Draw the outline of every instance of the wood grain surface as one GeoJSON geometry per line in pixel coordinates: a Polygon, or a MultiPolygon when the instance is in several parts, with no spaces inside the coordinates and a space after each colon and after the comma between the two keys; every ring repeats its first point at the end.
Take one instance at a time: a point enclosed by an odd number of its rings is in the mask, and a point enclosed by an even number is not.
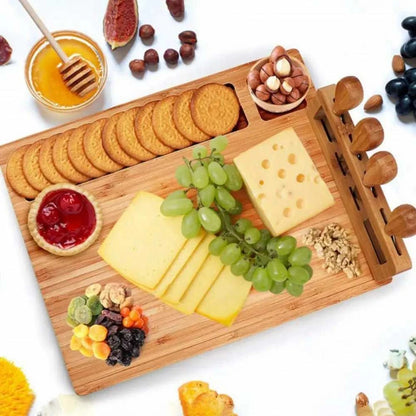
{"type": "MultiPolygon", "coordinates": [[[[87,358],[69,349],[71,330],[65,322],[67,307],[72,297],[82,294],[85,288],[92,283],[125,282],[120,276],[101,260],[97,253],[97,249],[121,214],[139,190],[149,191],[163,197],[178,188],[173,174],[176,167],[182,163],[182,157],[191,155],[191,148],[186,148],[90,181],[81,186],[93,193],[102,206],[104,225],[98,241],[86,251],[72,258],[56,257],[40,249],[30,237],[27,227],[27,214],[31,203],[15,194],[9,186],[9,192],[31,261],[67,368],[76,393],[84,395],[132,378],[264,330],[376,288],[380,285],[373,278],[363,254],[358,255],[363,274],[359,278],[349,279],[342,273],[328,275],[322,268],[322,261],[313,256],[314,277],[306,284],[304,294],[299,298],[290,297],[287,293],[278,295],[252,291],[243,310],[232,327],[228,328],[196,314],[185,316],[141,290],[134,288],[133,293],[136,303],[141,304],[150,321],[150,332],[140,358],[133,360],[131,367],[109,367],[103,362],[93,358],[87,358]]],[[[274,117],[262,117],[249,95],[245,79],[253,62],[113,108],[100,113],[11,143],[0,148],[0,162],[3,173],[10,154],[20,146],[131,108],[213,82],[233,85],[248,121],[247,127],[229,134],[229,145],[226,151],[226,161],[230,162],[236,155],[285,128],[293,126],[336,200],[334,206],[295,228],[289,232],[301,241],[303,234],[311,227],[321,227],[331,222],[336,222],[349,230],[353,228],[328,165],[309,121],[305,107],[317,95],[313,86],[310,90],[304,106],[289,113],[274,117]]],[[[244,190],[238,194],[244,205],[244,214],[260,227],[261,223],[244,190]]],[[[359,244],[353,233],[352,240],[359,244]]],[[[298,56],[297,50],[290,52],[298,56]]]]}

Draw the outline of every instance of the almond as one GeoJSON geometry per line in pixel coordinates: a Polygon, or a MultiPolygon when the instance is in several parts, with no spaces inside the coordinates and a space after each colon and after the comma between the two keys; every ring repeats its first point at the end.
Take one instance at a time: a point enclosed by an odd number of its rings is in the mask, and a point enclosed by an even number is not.
{"type": "Polygon", "coordinates": [[[401,55],[394,55],[392,61],[392,67],[394,72],[397,73],[403,73],[405,70],[405,64],[404,60],[401,55]]]}
{"type": "Polygon", "coordinates": [[[366,102],[364,106],[364,110],[367,111],[372,111],[376,110],[381,107],[383,103],[383,99],[382,96],[377,94],[370,97],[366,102]]]}

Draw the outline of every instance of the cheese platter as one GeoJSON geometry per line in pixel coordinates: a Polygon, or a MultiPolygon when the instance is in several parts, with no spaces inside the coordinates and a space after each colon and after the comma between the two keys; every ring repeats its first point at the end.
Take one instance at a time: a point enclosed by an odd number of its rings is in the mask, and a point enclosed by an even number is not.
{"type": "MultiPolygon", "coordinates": [[[[374,121],[363,120],[355,127],[348,112],[362,101],[362,88],[356,77],[347,77],[335,85],[316,90],[312,83],[308,84],[303,103],[286,113],[272,113],[255,104],[246,80],[255,61],[124,104],[85,118],[0,146],[0,163],[29,256],[75,391],[82,396],[234,341],[389,283],[393,276],[412,267],[402,238],[414,234],[414,207],[402,206],[391,212],[380,185],[393,178],[371,174],[386,158],[375,159],[371,168],[365,152],[370,149],[376,131],[374,121]],[[327,204],[312,215],[302,217],[283,230],[277,229],[275,235],[288,230],[300,243],[311,229],[320,229],[335,223],[348,232],[352,244],[358,248],[356,255],[357,271],[347,278],[340,267],[329,272],[314,250],[310,265],[314,273],[300,297],[252,290],[250,282],[232,275],[213,259],[204,267],[212,236],[204,236],[191,249],[192,241],[171,233],[175,218],[162,219],[155,240],[160,245],[177,245],[177,251],[161,257],[146,247],[151,230],[146,232],[146,225],[160,220],[159,209],[147,211],[146,205],[160,207],[162,200],[178,189],[175,171],[200,143],[223,133],[227,136],[228,145],[223,153],[226,163],[236,162],[249,192],[243,189],[236,192],[245,217],[257,228],[268,221],[266,210],[251,195],[253,187],[243,173],[252,160],[274,170],[276,180],[287,175],[269,164],[268,155],[257,160],[253,150],[275,137],[292,137],[286,145],[299,144],[286,157],[298,170],[293,186],[308,186],[309,176],[327,190],[327,204]],[[80,130],[84,135],[85,154],[96,154],[101,172],[89,176],[87,168],[75,181],[90,200],[99,204],[94,217],[102,224],[101,233],[75,256],[57,255],[40,248],[31,235],[28,217],[34,199],[44,187],[33,187],[39,176],[28,170],[33,157],[52,154],[50,161],[57,161],[54,174],[74,173],[70,142],[80,130]],[[66,320],[69,302],[97,282],[104,287],[110,283],[129,286],[130,294],[145,312],[149,331],[139,357],[124,368],[111,366],[76,353],[70,348],[72,331],[66,320]],[[198,100],[207,100],[207,94],[219,95],[221,107],[233,106],[234,111],[223,113],[194,144],[188,140],[174,150],[176,140],[187,133],[189,125],[185,126],[181,136],[175,135],[165,119],[175,104],[173,97],[186,97],[189,90],[198,91],[198,100]],[[196,272],[179,273],[180,281],[166,278],[167,271],[186,248],[200,273],[197,277],[207,287],[191,286],[196,272]],[[239,307],[223,320],[211,315],[217,308],[228,285],[242,293],[239,307]],[[130,137],[142,137],[144,129],[155,147],[157,136],[167,134],[171,141],[156,155],[146,149],[139,154],[130,137]],[[124,147],[116,149],[117,160],[108,156],[103,137],[96,131],[107,131],[107,144],[115,134],[124,147]],[[148,264],[145,283],[121,268],[129,263],[148,264]],[[146,128],[150,111],[162,119],[156,136],[146,128]],[[137,243],[140,247],[133,259],[115,250],[117,246],[130,248],[137,243]],[[130,211],[142,213],[142,222],[126,222],[130,211]],[[22,183],[21,177],[10,166],[17,167],[33,180],[22,183]],[[31,149],[30,156],[14,156],[22,149],[31,149]],[[306,164],[311,162],[316,176],[306,172],[306,164]],[[160,279],[149,280],[157,268],[160,279]],[[56,141],[50,153],[46,152],[52,140],[56,141]],[[163,297],[167,289],[170,296],[162,301],[156,296],[163,297]],[[206,85],[217,85],[207,93],[206,85]],[[245,163],[241,158],[245,152],[249,159],[245,163]],[[190,302],[181,302],[187,294],[190,302]],[[121,262],[121,267],[113,265],[116,260],[121,262]],[[157,286],[163,279],[165,287],[157,286]],[[220,92],[225,85],[228,92],[220,92]],[[231,285],[235,277],[239,283],[231,285]],[[121,229],[122,237],[116,235],[121,229]],[[140,125],[134,124],[140,118],[140,125]]],[[[302,58],[297,50],[290,50],[287,54],[302,62],[302,58]]],[[[283,219],[293,214],[284,206],[283,219]]],[[[213,118],[208,111],[200,123],[213,118]]],[[[298,210],[302,211],[304,202],[297,199],[298,210]]],[[[290,193],[292,184],[286,181],[290,193]]],[[[274,192],[274,187],[263,192],[274,192]]]]}

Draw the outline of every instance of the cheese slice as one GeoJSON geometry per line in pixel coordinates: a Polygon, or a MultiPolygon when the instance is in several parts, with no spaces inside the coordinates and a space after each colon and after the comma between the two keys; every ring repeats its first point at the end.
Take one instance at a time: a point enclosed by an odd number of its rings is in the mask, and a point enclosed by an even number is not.
{"type": "Polygon", "coordinates": [[[125,278],[134,284],[152,289],[158,284],[186,242],[186,238],[182,235],[181,228],[182,217],[165,217],[160,212],[160,207],[163,199],[153,194],[145,192],[139,192],[114,226],[105,240],[98,250],[98,254],[114,269],[125,278]]]}
{"type": "Polygon", "coordinates": [[[277,236],[325,210],[334,204],[334,199],[313,162],[293,128],[289,128],[269,138],[237,156],[234,161],[243,179],[252,202],[262,220],[273,235],[277,236]]]}
{"type": "Polygon", "coordinates": [[[201,231],[199,235],[191,239],[187,240],[185,244],[178,255],[170,266],[166,273],[162,279],[153,291],[153,294],[158,297],[162,297],[170,285],[175,279],[197,248],[202,241],[206,233],[201,231]]]}
{"type": "Polygon", "coordinates": [[[244,305],[251,289],[251,282],[246,281],[242,276],[236,276],[231,272],[230,267],[225,266],[215,282],[196,309],[198,313],[229,327],[232,324],[244,305]]]}
{"type": "Polygon", "coordinates": [[[163,300],[170,304],[177,304],[192,282],[204,262],[208,256],[209,253],[208,248],[209,243],[216,237],[211,234],[207,234],[201,244],[197,248],[191,257],[188,261],[162,297],[163,300]]]}
{"type": "Polygon", "coordinates": [[[218,256],[209,255],[196,275],[191,284],[183,295],[179,303],[177,303],[174,307],[181,312],[187,314],[193,313],[206,294],[214,283],[224,266],[218,256]]]}

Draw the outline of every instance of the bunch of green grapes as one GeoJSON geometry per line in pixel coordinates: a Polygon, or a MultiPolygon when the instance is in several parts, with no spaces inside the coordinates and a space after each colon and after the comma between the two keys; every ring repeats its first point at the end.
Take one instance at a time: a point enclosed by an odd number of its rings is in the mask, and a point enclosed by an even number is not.
{"type": "Polygon", "coordinates": [[[383,392],[385,397],[396,416],[414,416],[416,413],[416,372],[404,367],[397,373],[397,379],[390,382],[384,387],[383,392]]]}
{"type": "Polygon", "coordinates": [[[176,171],[176,180],[186,189],[176,191],[167,197],[160,208],[163,215],[170,216],[183,215],[182,224],[182,233],[187,238],[195,237],[203,227],[207,232],[219,235],[209,244],[209,252],[213,255],[219,256],[224,265],[229,265],[233,274],[252,282],[255,289],[259,291],[270,291],[276,295],[286,289],[292,296],[300,296],[303,291],[303,286],[312,276],[313,272],[310,266],[311,252],[308,247],[296,247],[297,243],[295,238],[290,236],[272,237],[268,230],[255,228],[250,220],[242,218],[233,223],[231,216],[241,214],[242,204],[230,193],[242,189],[243,181],[236,167],[232,164],[225,164],[222,152],[227,144],[226,136],[218,136],[209,143],[210,153],[206,147],[200,146],[193,149],[193,160],[184,159],[185,164],[178,167],[176,171]],[[196,190],[196,203],[187,195],[189,190],[196,190]]]}

